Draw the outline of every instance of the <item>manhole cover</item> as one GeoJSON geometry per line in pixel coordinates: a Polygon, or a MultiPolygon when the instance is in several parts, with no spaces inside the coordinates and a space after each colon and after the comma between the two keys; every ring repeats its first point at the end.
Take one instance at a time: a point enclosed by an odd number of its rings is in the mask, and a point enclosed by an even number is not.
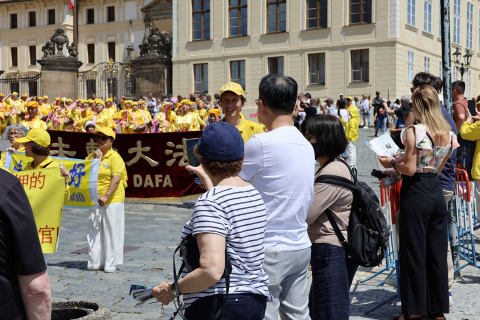
{"type": "Polygon", "coordinates": [[[160,272],[163,271],[163,268],[151,268],[149,269],[145,269],[144,271],[156,272],[160,272]]]}

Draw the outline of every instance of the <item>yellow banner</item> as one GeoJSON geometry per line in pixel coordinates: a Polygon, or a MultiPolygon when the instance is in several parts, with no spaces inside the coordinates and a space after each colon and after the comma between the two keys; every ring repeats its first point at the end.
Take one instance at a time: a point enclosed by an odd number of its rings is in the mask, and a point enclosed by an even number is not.
{"type": "Polygon", "coordinates": [[[55,253],[61,222],[65,188],[65,181],[59,173],[58,167],[16,172],[14,174],[22,184],[29,200],[34,216],[43,253],[55,253]]]}
{"type": "MultiPolygon", "coordinates": [[[[63,164],[70,174],[70,177],[66,179],[70,189],[70,198],[68,202],[63,205],[67,208],[88,209],[98,206],[98,198],[99,200],[97,185],[98,171],[100,163],[100,159],[94,160],[86,160],[58,157],[52,157],[53,160],[61,165],[63,164]]],[[[33,160],[32,158],[26,157],[23,152],[18,152],[10,153],[8,151],[5,161],[5,167],[15,174],[17,172],[23,171],[27,164],[33,160]]]]}

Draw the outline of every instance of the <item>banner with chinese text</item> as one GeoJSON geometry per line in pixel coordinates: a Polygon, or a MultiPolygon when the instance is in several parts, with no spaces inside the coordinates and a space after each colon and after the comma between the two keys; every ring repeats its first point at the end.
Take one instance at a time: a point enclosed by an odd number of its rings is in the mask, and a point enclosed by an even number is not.
{"type": "Polygon", "coordinates": [[[62,216],[62,208],[64,203],[65,183],[64,178],[60,176],[58,167],[48,168],[15,172],[14,175],[19,179],[23,186],[29,200],[34,216],[43,253],[55,253],[59,234],[62,216]]]}
{"type": "MultiPolygon", "coordinates": [[[[73,208],[86,209],[93,208],[98,205],[99,195],[98,197],[97,183],[100,160],[83,160],[71,158],[59,157],[52,157],[52,159],[60,164],[63,164],[70,174],[70,176],[67,180],[70,190],[70,196],[69,200],[64,206],[67,208],[73,208]]],[[[32,161],[33,159],[25,156],[24,152],[15,152],[12,154],[8,152],[5,162],[5,166],[12,172],[22,172],[27,163],[32,161]]]]}
{"type": "MultiPolygon", "coordinates": [[[[113,147],[122,157],[126,165],[128,177],[126,192],[127,202],[150,203],[176,203],[194,199],[204,192],[194,181],[195,176],[189,173],[185,168],[188,162],[186,139],[199,138],[203,132],[195,132],[158,133],[144,134],[117,134],[113,147]]],[[[98,148],[93,134],[89,133],[56,131],[49,131],[52,142],[52,155],[63,157],[85,158],[98,148]]]]}

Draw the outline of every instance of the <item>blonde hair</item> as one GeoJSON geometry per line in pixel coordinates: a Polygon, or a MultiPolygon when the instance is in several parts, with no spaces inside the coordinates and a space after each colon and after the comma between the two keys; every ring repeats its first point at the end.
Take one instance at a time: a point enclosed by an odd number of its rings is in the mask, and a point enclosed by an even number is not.
{"type": "Polygon", "coordinates": [[[412,96],[413,111],[417,119],[428,128],[431,134],[435,136],[441,136],[448,135],[451,130],[451,128],[449,124],[443,116],[437,90],[428,85],[422,85],[414,89],[412,96]]]}

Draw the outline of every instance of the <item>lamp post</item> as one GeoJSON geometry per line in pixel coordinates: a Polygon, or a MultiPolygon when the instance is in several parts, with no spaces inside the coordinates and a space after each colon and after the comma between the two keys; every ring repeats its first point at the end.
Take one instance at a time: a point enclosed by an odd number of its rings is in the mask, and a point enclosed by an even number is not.
{"type": "Polygon", "coordinates": [[[456,51],[453,55],[454,57],[454,62],[456,65],[460,65],[459,72],[460,70],[461,78],[462,82],[463,80],[463,76],[468,70],[468,66],[469,68],[471,60],[472,56],[472,53],[471,55],[468,49],[467,52],[463,57],[464,58],[464,62],[460,62],[461,54],[457,46],[456,51]]]}

